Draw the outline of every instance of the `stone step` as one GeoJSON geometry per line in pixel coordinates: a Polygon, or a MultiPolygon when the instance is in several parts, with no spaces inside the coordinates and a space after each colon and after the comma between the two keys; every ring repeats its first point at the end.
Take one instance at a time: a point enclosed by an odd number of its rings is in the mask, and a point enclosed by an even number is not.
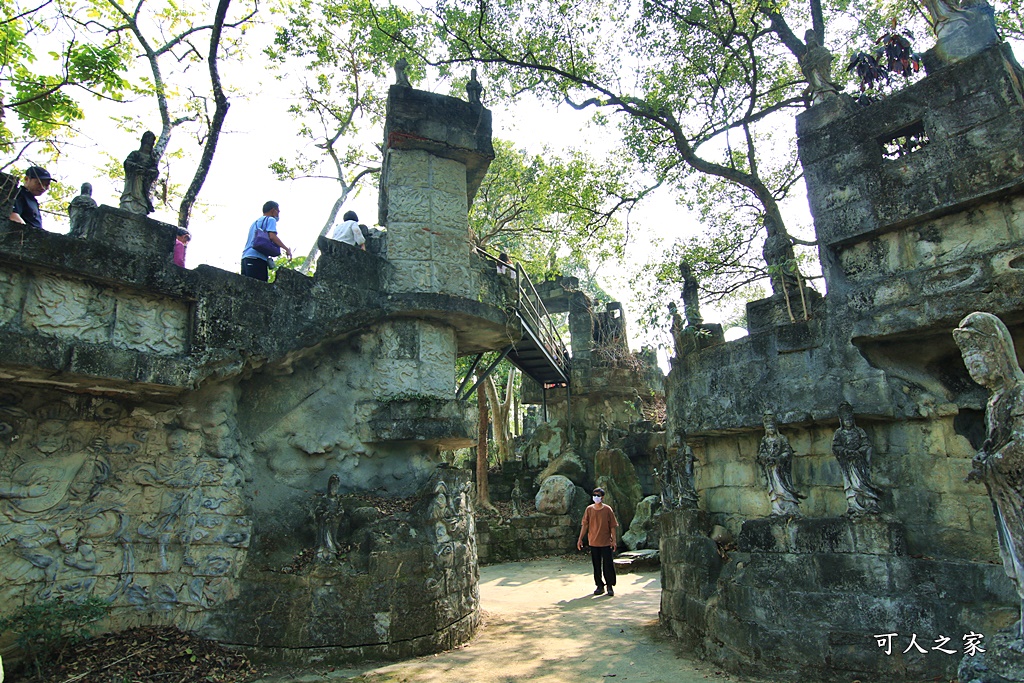
{"type": "Polygon", "coordinates": [[[613,560],[617,572],[621,572],[625,573],[635,570],[651,569],[660,567],[660,556],[658,550],[650,549],[623,552],[613,560]]]}

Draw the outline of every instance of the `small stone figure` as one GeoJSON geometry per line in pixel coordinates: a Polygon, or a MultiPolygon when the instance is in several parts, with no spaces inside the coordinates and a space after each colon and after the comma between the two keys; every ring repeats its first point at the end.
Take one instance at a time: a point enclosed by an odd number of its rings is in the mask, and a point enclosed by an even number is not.
{"type": "Polygon", "coordinates": [[[606,416],[602,414],[599,420],[599,449],[607,449],[609,446],[609,425],[606,416]]]}
{"type": "Polygon", "coordinates": [[[83,223],[88,213],[98,207],[97,203],[92,197],[92,185],[87,182],[82,184],[81,189],[81,194],[73,199],[68,206],[68,212],[72,235],[79,232],[84,228],[83,223]]]}
{"type": "Polygon", "coordinates": [[[404,57],[400,57],[396,62],[394,66],[396,77],[396,84],[405,87],[412,87],[409,79],[405,71],[408,66],[408,62],[404,57]]]}
{"type": "Polygon", "coordinates": [[[516,479],[513,486],[511,493],[512,514],[513,518],[519,518],[523,516],[522,507],[524,499],[519,479],[516,479]]]}
{"type": "Polygon", "coordinates": [[[852,405],[844,401],[838,408],[840,426],[833,435],[832,451],[841,468],[846,496],[848,504],[847,514],[851,515],[866,514],[877,514],[881,511],[879,507],[880,491],[870,482],[870,468],[873,452],[873,448],[865,431],[856,425],[852,405]]]}
{"type": "Polygon", "coordinates": [[[810,99],[812,104],[817,104],[837,94],[839,89],[831,80],[831,70],[833,57],[829,50],[822,45],[813,29],[808,29],[805,33],[806,52],[799,61],[802,72],[808,84],[804,94],[810,99]]]}
{"type": "Polygon", "coordinates": [[[471,71],[471,77],[466,87],[469,103],[475,105],[482,105],[481,97],[483,91],[483,87],[477,79],[477,71],[474,67],[471,71]]]}
{"type": "Polygon", "coordinates": [[[316,561],[332,563],[337,556],[338,550],[336,535],[339,523],[344,513],[340,497],[340,477],[336,474],[332,474],[329,479],[326,494],[318,494],[314,501],[311,514],[316,526],[316,561]]]}
{"type": "MultiPolygon", "coordinates": [[[[1018,362],[1013,341],[1007,328],[996,316],[982,312],[973,312],[963,319],[953,334],[972,380],[992,392],[985,409],[986,438],[972,462],[973,468],[966,480],[984,482],[993,503],[998,539],[1004,570],[1013,582],[1021,599],[1022,617],[1024,617],[1024,374],[1018,362]]],[[[1016,636],[1018,640],[1024,639],[1023,622],[1018,620],[1016,636]]]]}
{"type": "Polygon", "coordinates": [[[778,432],[776,417],[769,411],[764,414],[763,423],[765,432],[758,449],[757,460],[767,481],[768,493],[771,504],[771,516],[800,516],[799,499],[806,498],[795,490],[792,481],[792,460],[794,452],[787,438],[778,432]]]}
{"type": "Polygon", "coordinates": [[[693,276],[689,263],[684,260],[678,265],[683,282],[682,297],[684,305],[684,313],[688,327],[693,327],[701,325],[704,322],[699,309],[699,289],[697,280],[693,276]]]}
{"type": "Polygon", "coordinates": [[[156,137],[151,131],[146,131],[142,136],[140,148],[130,153],[124,162],[125,180],[125,188],[120,200],[120,208],[135,214],[147,215],[155,210],[151,198],[153,184],[159,175],[158,166],[158,159],[154,152],[156,137]]]}
{"type": "Polygon", "coordinates": [[[675,493],[678,506],[687,509],[696,509],[698,505],[698,497],[695,487],[695,478],[694,465],[696,459],[692,449],[688,444],[685,431],[678,429],[674,438],[676,447],[675,462],[673,469],[676,478],[675,493]]]}
{"type": "Polygon", "coordinates": [[[796,270],[796,258],[791,239],[784,231],[780,229],[774,218],[766,214],[763,220],[767,236],[762,251],[763,257],[769,269],[772,288],[774,293],[781,293],[786,289],[795,292],[799,286],[796,270]]]}
{"type": "Polygon", "coordinates": [[[681,316],[679,315],[677,306],[675,302],[669,302],[668,307],[671,323],[671,331],[676,358],[680,356],[683,345],[683,338],[684,324],[681,316]]]}
{"type": "Polygon", "coordinates": [[[666,447],[660,444],[654,448],[657,465],[655,472],[663,508],[667,510],[676,508],[677,499],[674,484],[676,478],[673,467],[673,460],[669,457],[666,447]]]}

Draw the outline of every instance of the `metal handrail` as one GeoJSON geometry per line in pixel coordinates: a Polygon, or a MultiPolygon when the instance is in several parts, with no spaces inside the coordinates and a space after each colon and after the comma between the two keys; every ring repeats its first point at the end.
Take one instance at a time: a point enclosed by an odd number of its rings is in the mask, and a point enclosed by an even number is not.
{"type": "Polygon", "coordinates": [[[514,306],[516,312],[527,327],[533,331],[549,356],[564,376],[568,377],[568,353],[554,326],[552,319],[534,285],[520,263],[505,263],[481,248],[474,247],[475,251],[484,259],[493,263],[495,267],[514,268],[516,284],[516,298],[514,306]]]}

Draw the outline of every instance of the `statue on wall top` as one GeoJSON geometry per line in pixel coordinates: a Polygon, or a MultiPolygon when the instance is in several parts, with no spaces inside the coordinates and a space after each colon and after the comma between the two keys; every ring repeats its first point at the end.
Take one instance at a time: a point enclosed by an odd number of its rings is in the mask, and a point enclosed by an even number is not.
{"type": "Polygon", "coordinates": [[[340,496],[340,476],[332,473],[328,481],[326,494],[318,494],[314,501],[311,514],[316,526],[316,560],[320,562],[332,562],[337,557],[338,547],[336,536],[339,524],[344,513],[340,496]]]}
{"type": "Polygon", "coordinates": [[[477,71],[474,67],[471,71],[471,76],[466,87],[468,99],[469,103],[475,105],[482,105],[481,97],[483,91],[483,87],[477,79],[477,71]]]}
{"type": "Polygon", "coordinates": [[[682,296],[684,307],[684,313],[688,327],[701,325],[704,322],[699,309],[699,286],[698,282],[692,273],[689,263],[685,259],[679,263],[680,274],[683,281],[682,296]]]}
{"type": "Polygon", "coordinates": [[[801,70],[808,84],[805,94],[814,105],[838,94],[839,89],[831,79],[833,56],[830,51],[821,44],[816,33],[813,29],[808,29],[805,33],[806,52],[799,60],[801,70]]]}
{"type": "Polygon", "coordinates": [[[396,84],[405,87],[412,87],[411,83],[405,70],[408,66],[408,62],[404,57],[400,57],[396,62],[394,66],[396,77],[396,84]]]}
{"type": "Polygon", "coordinates": [[[668,307],[671,324],[671,333],[673,341],[675,354],[678,357],[683,346],[683,336],[684,324],[681,316],[679,315],[677,305],[673,302],[669,302],[668,307]]]}
{"type": "Polygon", "coordinates": [[[92,193],[93,189],[91,183],[86,182],[81,185],[81,194],[72,199],[68,207],[68,214],[72,233],[77,233],[83,228],[82,224],[83,220],[87,214],[98,206],[97,202],[92,198],[92,193]]]}
{"type": "Polygon", "coordinates": [[[766,411],[763,418],[765,432],[758,449],[757,460],[766,479],[772,516],[800,516],[799,499],[806,498],[795,490],[792,480],[792,460],[794,452],[787,438],[778,431],[776,416],[770,411],[766,411]]]}
{"type": "Polygon", "coordinates": [[[767,236],[762,249],[762,255],[770,271],[770,276],[773,292],[780,293],[788,289],[794,291],[798,288],[799,282],[796,273],[796,258],[791,239],[784,231],[780,229],[776,221],[772,216],[765,214],[763,221],[767,236]]]}
{"type": "Polygon", "coordinates": [[[147,215],[155,211],[151,197],[153,184],[159,175],[158,166],[158,158],[154,150],[156,135],[150,131],[146,131],[143,135],[139,149],[131,152],[124,162],[125,182],[125,188],[120,199],[120,208],[135,214],[147,215]]]}
{"type": "Polygon", "coordinates": [[[954,0],[922,0],[929,13],[933,30],[936,36],[940,40],[962,28],[981,19],[991,24],[994,34],[994,9],[984,0],[976,0],[960,4],[954,0]]]}
{"type": "MultiPolygon", "coordinates": [[[[972,380],[991,391],[985,413],[986,439],[972,461],[973,468],[966,480],[984,482],[993,503],[998,539],[1004,570],[1014,583],[1021,598],[1022,614],[1024,618],[1024,374],[1018,362],[1013,341],[1007,328],[996,316],[982,312],[974,312],[965,317],[953,334],[972,380]]],[[[1022,622],[1018,622],[1017,639],[1024,637],[1022,622]]]]}
{"type": "Polygon", "coordinates": [[[835,431],[832,442],[832,451],[840,466],[848,505],[847,514],[879,514],[880,490],[873,485],[870,479],[870,467],[873,454],[873,448],[865,431],[856,425],[852,405],[844,401],[838,408],[840,427],[835,431]]]}

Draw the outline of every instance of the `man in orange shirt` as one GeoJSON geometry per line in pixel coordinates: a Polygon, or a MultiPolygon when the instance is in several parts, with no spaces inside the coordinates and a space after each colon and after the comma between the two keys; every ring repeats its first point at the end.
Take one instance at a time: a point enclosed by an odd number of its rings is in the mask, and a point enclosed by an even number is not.
{"type": "Polygon", "coordinates": [[[582,550],[585,536],[591,551],[596,588],[593,595],[602,595],[607,585],[607,594],[613,597],[616,578],[613,561],[613,553],[616,547],[616,531],[618,524],[612,508],[602,503],[605,492],[602,488],[595,488],[593,492],[594,504],[587,507],[582,520],[582,525],[577,547],[582,550]]]}

